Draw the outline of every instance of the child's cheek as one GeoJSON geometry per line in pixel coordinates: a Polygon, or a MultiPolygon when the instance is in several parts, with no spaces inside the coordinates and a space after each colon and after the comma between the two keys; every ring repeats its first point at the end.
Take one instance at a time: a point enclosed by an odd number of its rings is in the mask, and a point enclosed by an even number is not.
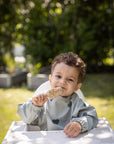
{"type": "Polygon", "coordinates": [[[55,77],[52,78],[52,83],[55,84],[58,82],[57,78],[55,77]]]}
{"type": "Polygon", "coordinates": [[[52,78],[51,85],[52,88],[55,88],[57,82],[56,78],[52,78]]]}

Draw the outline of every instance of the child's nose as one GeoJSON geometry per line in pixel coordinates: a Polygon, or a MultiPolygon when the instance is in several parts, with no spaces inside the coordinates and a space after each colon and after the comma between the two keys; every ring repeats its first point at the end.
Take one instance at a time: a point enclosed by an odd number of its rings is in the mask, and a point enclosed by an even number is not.
{"type": "Polygon", "coordinates": [[[66,82],[66,80],[65,79],[61,79],[60,82],[61,84],[65,84],[66,82]]]}

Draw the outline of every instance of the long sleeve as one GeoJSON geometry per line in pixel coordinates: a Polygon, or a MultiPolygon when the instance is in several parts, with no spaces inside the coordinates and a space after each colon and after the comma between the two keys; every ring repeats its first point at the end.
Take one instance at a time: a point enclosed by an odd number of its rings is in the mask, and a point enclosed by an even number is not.
{"type": "Polygon", "coordinates": [[[17,112],[20,117],[25,123],[30,124],[37,124],[38,125],[42,120],[44,116],[43,117],[44,113],[44,109],[43,111],[44,108],[42,107],[38,107],[33,104],[32,105],[32,100],[30,99],[26,102],[18,105],[18,109],[17,112]]]}
{"type": "Polygon", "coordinates": [[[89,130],[93,128],[97,125],[98,120],[95,108],[85,103],[79,98],[77,94],[74,94],[70,97],[59,97],[55,98],[52,100],[49,99],[45,104],[43,107],[38,107],[33,104],[32,105],[32,100],[30,100],[24,103],[18,105],[18,109],[17,113],[18,113],[20,117],[25,123],[38,126],[40,127],[40,130],[61,130],[71,121],[76,121],[80,123],[82,127],[82,132],[89,130]]]}
{"type": "Polygon", "coordinates": [[[80,123],[82,127],[82,132],[88,131],[89,130],[95,127],[96,127],[97,123],[98,123],[98,119],[97,114],[95,108],[90,105],[87,105],[89,104],[83,102],[79,97],[76,97],[75,103],[73,109],[72,117],[71,121],[76,121],[80,123]]]}

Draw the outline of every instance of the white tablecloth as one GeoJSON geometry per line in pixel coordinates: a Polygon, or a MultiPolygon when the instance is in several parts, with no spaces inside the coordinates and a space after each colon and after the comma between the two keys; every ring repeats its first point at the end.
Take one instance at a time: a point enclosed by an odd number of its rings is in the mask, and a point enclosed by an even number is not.
{"type": "Polygon", "coordinates": [[[63,132],[63,131],[25,131],[26,125],[24,122],[20,121],[13,121],[13,122],[8,131],[2,143],[3,144],[114,144],[114,132],[108,123],[105,118],[100,118],[97,127],[89,131],[79,135],[78,137],[74,138],[68,138],[63,132]]]}

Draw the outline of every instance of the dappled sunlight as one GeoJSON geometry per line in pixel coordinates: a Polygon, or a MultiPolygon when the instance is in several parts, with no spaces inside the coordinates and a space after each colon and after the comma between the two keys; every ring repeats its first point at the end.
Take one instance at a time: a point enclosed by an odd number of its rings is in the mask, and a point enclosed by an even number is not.
{"type": "Polygon", "coordinates": [[[22,121],[18,122],[13,122],[9,130],[10,130],[10,132],[8,136],[6,137],[5,141],[8,143],[17,143],[38,144],[46,144],[48,142],[50,144],[56,143],[57,144],[80,144],[78,143],[87,144],[102,144],[100,143],[107,144],[112,144],[114,141],[114,135],[110,129],[106,120],[107,119],[101,118],[103,119],[99,119],[99,124],[98,122],[97,128],[95,128],[87,132],[81,134],[74,138],[69,138],[64,134],[62,130],[60,131],[27,131],[25,130],[26,124],[23,122],[22,121]]]}
{"type": "Polygon", "coordinates": [[[7,97],[11,97],[11,93],[7,93],[6,96],[7,97]]]}

